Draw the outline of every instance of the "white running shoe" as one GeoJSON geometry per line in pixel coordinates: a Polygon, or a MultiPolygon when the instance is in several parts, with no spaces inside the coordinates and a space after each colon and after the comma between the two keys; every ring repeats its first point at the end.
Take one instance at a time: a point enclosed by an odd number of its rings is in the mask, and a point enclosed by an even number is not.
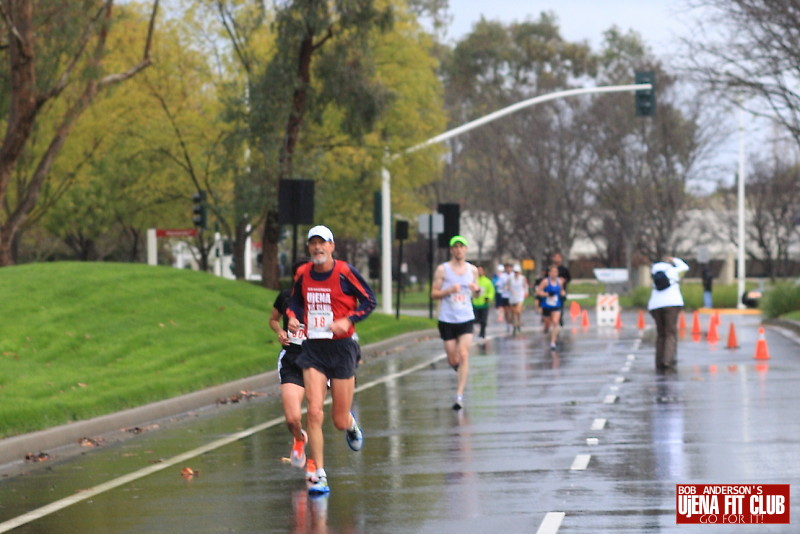
{"type": "Polygon", "coordinates": [[[351,411],[351,418],[352,416],[355,428],[346,430],[346,441],[349,447],[354,451],[360,451],[363,446],[363,434],[355,418],[353,413],[351,411]]]}

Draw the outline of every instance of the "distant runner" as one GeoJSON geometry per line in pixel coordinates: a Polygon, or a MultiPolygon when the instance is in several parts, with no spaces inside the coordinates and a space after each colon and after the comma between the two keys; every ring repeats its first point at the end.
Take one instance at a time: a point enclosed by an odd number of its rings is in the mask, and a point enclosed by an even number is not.
{"type": "Polygon", "coordinates": [[[467,241],[464,237],[457,235],[450,239],[450,261],[439,265],[434,274],[431,292],[431,298],[441,300],[438,327],[447,354],[448,362],[457,374],[457,389],[453,410],[460,410],[464,404],[463,395],[469,372],[469,351],[473,336],[474,313],[470,300],[479,293],[477,268],[466,260],[467,241]]]}

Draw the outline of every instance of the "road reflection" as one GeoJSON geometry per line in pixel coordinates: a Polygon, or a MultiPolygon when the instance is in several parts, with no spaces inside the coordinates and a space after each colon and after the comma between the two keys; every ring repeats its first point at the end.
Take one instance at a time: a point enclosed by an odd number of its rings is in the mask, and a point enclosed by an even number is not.
{"type": "Polygon", "coordinates": [[[684,475],[685,460],[684,417],[682,401],[680,397],[680,383],[676,374],[664,374],[656,378],[656,394],[654,407],[652,413],[652,438],[655,461],[655,475],[657,479],[679,481],[684,475]]]}

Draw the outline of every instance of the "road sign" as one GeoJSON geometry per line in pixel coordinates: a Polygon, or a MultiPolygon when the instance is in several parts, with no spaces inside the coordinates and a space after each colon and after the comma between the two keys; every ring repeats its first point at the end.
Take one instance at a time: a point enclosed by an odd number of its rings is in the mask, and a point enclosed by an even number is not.
{"type": "Polygon", "coordinates": [[[197,235],[197,228],[192,228],[188,229],[156,229],[156,237],[193,237],[197,235]]]}
{"type": "Polygon", "coordinates": [[[432,214],[423,214],[418,216],[418,224],[419,232],[425,235],[436,234],[441,234],[444,230],[444,216],[439,213],[434,213],[432,214]],[[431,233],[430,225],[431,217],[432,215],[433,228],[431,233]]]}

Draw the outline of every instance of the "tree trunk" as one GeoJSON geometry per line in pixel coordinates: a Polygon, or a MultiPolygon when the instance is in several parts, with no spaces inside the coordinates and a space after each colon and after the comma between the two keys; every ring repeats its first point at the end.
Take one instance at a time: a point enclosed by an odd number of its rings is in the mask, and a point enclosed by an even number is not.
{"type": "Polygon", "coordinates": [[[278,245],[280,233],[280,226],[278,223],[278,212],[274,209],[270,209],[267,214],[262,235],[262,285],[267,288],[274,289],[280,289],[280,281],[278,263],[278,245]]]}
{"type": "MultiPolygon", "coordinates": [[[[284,137],[284,142],[280,152],[279,161],[279,169],[276,184],[276,193],[275,198],[279,198],[280,180],[292,178],[293,157],[299,138],[300,130],[306,109],[307,93],[311,78],[310,68],[312,55],[315,49],[313,42],[314,34],[309,34],[302,41],[298,57],[296,85],[292,97],[292,105],[287,122],[284,137]]],[[[272,207],[267,213],[262,239],[262,286],[273,289],[279,289],[280,285],[278,263],[278,244],[280,236],[280,226],[277,222],[279,213],[272,207]]]]}

